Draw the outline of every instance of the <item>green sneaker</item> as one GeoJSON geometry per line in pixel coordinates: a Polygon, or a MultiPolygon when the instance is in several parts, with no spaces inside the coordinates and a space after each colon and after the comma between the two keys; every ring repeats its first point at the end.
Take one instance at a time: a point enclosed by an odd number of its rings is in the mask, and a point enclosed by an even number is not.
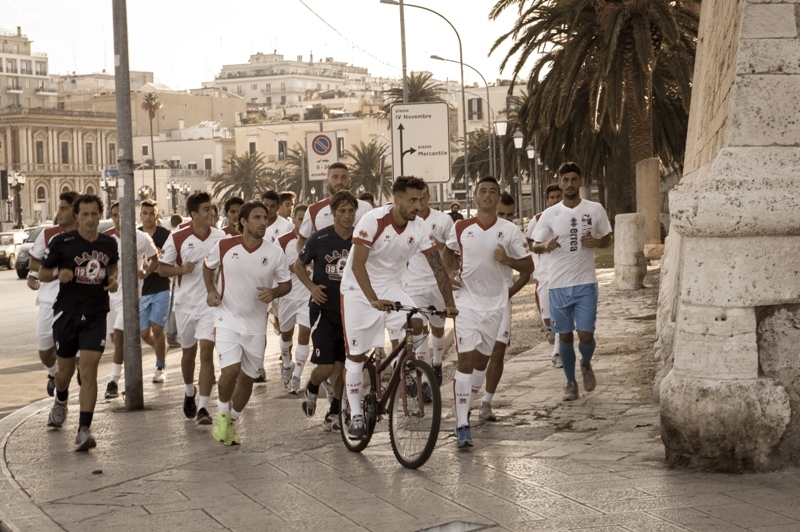
{"type": "Polygon", "coordinates": [[[229,421],[227,428],[227,435],[224,443],[226,446],[239,445],[239,440],[235,430],[235,425],[234,421],[229,421]]]}
{"type": "Polygon", "coordinates": [[[228,427],[232,425],[229,414],[220,412],[217,416],[216,422],[212,431],[212,435],[215,440],[221,443],[225,443],[227,438],[228,432],[228,427]]]}

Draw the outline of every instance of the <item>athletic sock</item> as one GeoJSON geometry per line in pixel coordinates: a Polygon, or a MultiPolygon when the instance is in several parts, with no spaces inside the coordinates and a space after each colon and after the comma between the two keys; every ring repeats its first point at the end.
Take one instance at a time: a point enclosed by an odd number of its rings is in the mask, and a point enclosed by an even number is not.
{"type": "Polygon", "coordinates": [[[44,366],[47,371],[47,372],[50,377],[55,377],[56,371],[57,373],[58,366],[57,362],[50,367],[44,366]]]}
{"type": "Polygon", "coordinates": [[[559,348],[559,352],[564,372],[568,383],[577,382],[575,378],[575,368],[576,356],[573,342],[561,342],[559,348]]]}
{"type": "Polygon", "coordinates": [[[202,409],[206,408],[207,410],[208,401],[209,403],[210,396],[199,396],[199,402],[198,409],[202,409]]]}
{"type": "Polygon", "coordinates": [[[444,335],[440,338],[435,336],[436,335],[431,334],[431,341],[433,352],[432,359],[433,365],[440,366],[442,364],[444,353],[445,338],[444,335]]]}
{"type": "Polygon", "coordinates": [[[185,384],[185,395],[188,397],[193,397],[195,394],[196,389],[194,385],[192,384],[185,384]]]}
{"type": "Polygon", "coordinates": [[[480,391],[482,387],[485,380],[487,370],[482,370],[482,371],[473,369],[471,380],[471,388],[468,405],[471,410],[474,401],[477,395],[480,391]]]}
{"type": "Polygon", "coordinates": [[[66,403],[68,399],[69,394],[68,390],[61,391],[56,389],[55,397],[58,402],[62,403],[66,403]]]}
{"type": "Polygon", "coordinates": [[[283,367],[291,367],[292,356],[291,352],[293,344],[292,340],[286,342],[282,339],[279,338],[279,345],[283,367]]]}
{"type": "Polygon", "coordinates": [[[218,409],[219,413],[225,413],[230,414],[230,406],[228,402],[223,402],[220,400],[217,401],[218,405],[218,409]]]}
{"type": "Polygon", "coordinates": [[[426,334],[419,335],[413,335],[412,338],[415,348],[415,356],[417,360],[421,360],[425,362],[430,365],[431,361],[430,352],[428,346],[428,340],[426,334]]]}
{"type": "Polygon", "coordinates": [[[471,374],[468,374],[456,371],[454,378],[454,396],[456,408],[457,424],[457,428],[468,426],[469,404],[469,398],[471,390],[471,374]]]}
{"type": "Polygon", "coordinates": [[[112,363],[111,368],[111,375],[110,380],[117,382],[119,381],[122,371],[122,367],[124,367],[120,364],[112,363]]]}
{"type": "Polygon", "coordinates": [[[230,416],[232,421],[234,421],[238,420],[242,413],[242,412],[237,411],[231,407],[230,412],[230,416]]]}
{"type": "Polygon", "coordinates": [[[363,381],[363,362],[357,362],[347,359],[345,363],[345,386],[347,393],[347,398],[351,411],[351,415],[363,415],[361,401],[363,381]]]}
{"type": "Polygon", "coordinates": [[[483,397],[481,402],[490,405],[494,394],[493,393],[485,392],[483,397]]]}
{"type": "Polygon", "coordinates": [[[340,399],[333,398],[330,405],[330,413],[333,414],[339,414],[340,412],[340,407],[341,403],[340,399]]]}
{"type": "Polygon", "coordinates": [[[81,427],[85,427],[89,428],[91,425],[93,417],[93,412],[79,411],[79,431],[81,427]]]}
{"type": "Polygon", "coordinates": [[[579,350],[582,356],[581,361],[581,366],[589,366],[596,347],[596,343],[593,339],[592,342],[588,343],[579,342],[579,350]]]}
{"type": "Polygon", "coordinates": [[[295,351],[295,367],[293,377],[300,378],[309,355],[310,348],[309,345],[305,345],[299,344],[295,351]]]}
{"type": "Polygon", "coordinates": [[[314,385],[310,380],[307,384],[307,388],[311,394],[316,395],[319,393],[319,385],[314,385]]]}
{"type": "Polygon", "coordinates": [[[553,354],[555,354],[560,353],[559,349],[560,343],[560,336],[557,332],[555,335],[554,344],[553,354]]]}
{"type": "Polygon", "coordinates": [[[165,361],[156,360],[156,369],[161,369],[161,370],[165,369],[166,366],[165,361]]]}

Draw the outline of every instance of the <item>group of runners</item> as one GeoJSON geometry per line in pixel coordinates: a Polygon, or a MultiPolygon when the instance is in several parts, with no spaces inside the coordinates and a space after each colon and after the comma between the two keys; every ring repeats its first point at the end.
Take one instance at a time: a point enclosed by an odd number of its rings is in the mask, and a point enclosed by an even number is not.
{"type": "Polygon", "coordinates": [[[441,386],[446,318],[454,319],[454,341],[458,359],[453,385],[457,447],[471,447],[470,410],[485,384],[477,414],[485,421],[496,421],[491,404],[502,374],[505,351],[511,340],[512,299],[535,275],[538,304],[554,345],[553,364],[562,367],[567,379],[563,400],[579,397],[573,331],[577,330],[584,391],[591,392],[597,383],[591,366],[598,295],[593,250],[611,245],[611,227],[602,205],[580,198],[581,169],[567,162],[558,171],[559,181],[546,189],[549,208],[532,218],[525,234],[515,225],[515,201],[492,176],[479,179],[474,192],[476,216],[459,220],[430,207],[428,185],[417,177],[398,177],[394,182],[392,203],[377,207],[351,194],[348,167],[334,162],[326,175],[328,198],[311,205],[294,205],[294,194],[265,191],[260,200],[228,199],[222,208],[228,225],[218,230],[218,209],[207,192],[197,192],[186,198],[189,221],[171,232],[158,224],[158,204],[142,201],[135,260],[121,260],[119,204],[112,204],[107,211],[115,226],[104,234],[97,231],[104,204],[98,196],[61,193],[56,225],[41,232],[32,250],[29,286],[38,291],[37,341],[40,357],[48,372],[47,391],[54,399],[47,426],[60,428],[66,420],[69,384],[77,368],[80,388],[80,417],[75,449],[83,452],[97,445],[90,431],[97,394],[97,368],[108,337],[114,343],[114,358],[105,397],[116,398],[123,365],[121,264],[138,267],[141,336],[157,353],[153,383],[166,381],[166,317],[173,312],[182,351],[181,370],[184,386],[183,414],[201,425],[213,425],[212,438],[228,446],[240,443],[235,428],[256,383],[265,381],[264,359],[270,314],[279,339],[282,384],[289,393],[300,395],[303,414],[314,417],[320,388],[325,388],[329,407],[323,419],[324,428],[337,431],[342,400],[347,400],[352,417],[347,431],[354,440],[367,435],[361,403],[363,364],[371,351],[384,348],[386,333],[394,344],[405,337],[406,315],[394,310],[396,304],[445,310],[445,318],[421,315],[410,320],[416,357],[432,366],[438,383],[423,382],[423,393],[430,394],[430,386],[441,386]],[[211,416],[209,404],[215,383],[217,390],[217,418],[211,416]],[[309,359],[315,366],[303,388],[300,380],[309,359]],[[215,379],[215,358],[221,374],[215,379]]]}

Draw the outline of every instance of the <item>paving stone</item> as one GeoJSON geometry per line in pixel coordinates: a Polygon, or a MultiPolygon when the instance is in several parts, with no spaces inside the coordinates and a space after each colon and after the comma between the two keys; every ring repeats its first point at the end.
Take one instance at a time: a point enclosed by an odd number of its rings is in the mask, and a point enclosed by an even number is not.
{"type": "Polygon", "coordinates": [[[736,500],[721,494],[701,494],[694,495],[664,497],[645,499],[637,499],[622,501],[611,501],[592,503],[591,506],[605,513],[618,513],[644,511],[671,508],[686,508],[730,504],[736,500]]]}
{"type": "Polygon", "coordinates": [[[761,508],[738,500],[735,504],[716,505],[712,506],[694,505],[700,510],[718,518],[744,528],[750,528],[758,526],[783,525],[794,524],[800,531],[800,521],[789,518],[772,511],[761,508]]]}

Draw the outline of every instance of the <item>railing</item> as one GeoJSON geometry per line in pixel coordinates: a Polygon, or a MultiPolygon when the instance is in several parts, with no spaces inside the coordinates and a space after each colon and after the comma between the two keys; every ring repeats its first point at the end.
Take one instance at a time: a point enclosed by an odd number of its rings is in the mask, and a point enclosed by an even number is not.
{"type": "Polygon", "coordinates": [[[268,77],[273,76],[295,76],[318,77],[325,78],[344,79],[343,74],[335,73],[303,73],[293,74],[269,72],[270,73],[240,72],[228,72],[215,76],[215,80],[233,79],[242,78],[268,77]]]}
{"type": "Polygon", "coordinates": [[[113,119],[117,117],[115,113],[78,110],[40,109],[42,108],[25,108],[10,106],[14,110],[0,109],[0,115],[7,114],[23,114],[40,115],[63,116],[68,116],[88,118],[108,118],[113,119]]]}

